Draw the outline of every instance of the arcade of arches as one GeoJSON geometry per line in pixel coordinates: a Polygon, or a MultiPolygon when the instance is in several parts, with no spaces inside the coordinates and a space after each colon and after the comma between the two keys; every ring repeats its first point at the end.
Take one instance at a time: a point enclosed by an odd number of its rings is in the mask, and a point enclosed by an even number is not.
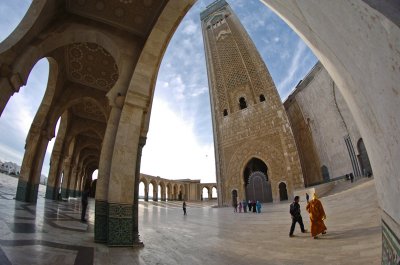
{"type": "Polygon", "coordinates": [[[143,184],[143,198],[146,202],[150,198],[154,201],[178,200],[183,201],[181,200],[199,201],[203,199],[203,195],[204,189],[207,190],[207,197],[204,198],[212,200],[212,190],[216,188],[216,183],[200,183],[200,180],[192,180],[188,179],[176,180],[171,180],[140,173],[140,177],[139,182],[143,184]],[[152,190],[152,193],[149,191],[152,190]]]}
{"type": "MultiPolygon", "coordinates": [[[[55,136],[55,125],[60,117],[61,121],[51,159],[51,167],[46,197],[53,199],[61,171],[67,180],[63,191],[78,195],[83,185],[95,169],[99,169],[96,191],[95,240],[113,246],[130,246],[140,244],[137,219],[138,191],[141,151],[146,141],[155,83],[160,63],[168,42],[180,21],[195,1],[185,0],[133,1],[136,8],[126,8],[130,1],[107,1],[107,6],[101,1],[72,1],[34,0],[26,15],[16,30],[0,45],[0,114],[9,100],[25,83],[34,64],[43,57],[49,59],[50,71],[46,92],[29,132],[17,192],[17,200],[35,202],[44,154],[49,140],[55,136]]],[[[384,231],[394,237],[400,238],[400,207],[398,203],[400,191],[400,163],[400,106],[399,102],[400,66],[400,15],[398,3],[394,1],[362,0],[337,1],[291,0],[262,0],[285,20],[307,43],[338,85],[360,131],[365,149],[367,150],[374,173],[384,231]]],[[[390,246],[384,242],[384,250],[390,246]]]]}

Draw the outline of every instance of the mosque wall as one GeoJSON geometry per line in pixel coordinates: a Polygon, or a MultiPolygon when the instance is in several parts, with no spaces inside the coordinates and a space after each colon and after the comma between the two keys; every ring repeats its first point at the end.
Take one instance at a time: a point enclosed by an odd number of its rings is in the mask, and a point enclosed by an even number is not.
{"type": "Polygon", "coordinates": [[[359,160],[360,153],[357,148],[357,144],[361,137],[357,126],[341,93],[336,85],[320,62],[318,62],[302,81],[298,84],[296,88],[284,103],[285,108],[289,118],[299,151],[303,169],[306,184],[310,185],[315,184],[352,173],[356,177],[364,175],[359,160]],[[316,168],[317,164],[319,167],[318,171],[316,168]]]}

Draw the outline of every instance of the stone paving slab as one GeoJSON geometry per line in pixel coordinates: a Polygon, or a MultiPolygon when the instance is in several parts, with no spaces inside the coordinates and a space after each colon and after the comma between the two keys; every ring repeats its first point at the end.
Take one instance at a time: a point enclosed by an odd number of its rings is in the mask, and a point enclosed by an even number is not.
{"type": "MultiPolygon", "coordinates": [[[[44,199],[45,187],[40,185],[37,206],[7,199],[1,194],[15,194],[18,179],[0,174],[0,264],[98,264],[102,265],[117,264],[272,264],[276,265],[285,264],[314,265],[320,264],[345,265],[352,264],[380,264],[381,256],[382,233],[374,180],[366,179],[353,184],[346,183],[337,187],[327,196],[321,199],[327,214],[328,233],[319,239],[313,240],[309,233],[302,234],[297,226],[293,238],[288,237],[291,222],[289,212],[289,202],[270,204],[263,204],[262,214],[250,213],[233,213],[233,208],[212,208],[216,201],[188,202],[188,215],[184,217],[180,202],[139,202],[139,230],[145,247],[141,249],[125,248],[109,248],[104,245],[94,243],[93,227],[94,223],[94,199],[90,200],[88,209],[89,215],[87,226],[79,222],[80,199],[71,199],[67,202],[55,202],[44,199]],[[11,230],[15,224],[22,224],[19,232],[11,230]]],[[[309,219],[305,209],[305,202],[300,203],[305,226],[309,228],[309,219]]]]}

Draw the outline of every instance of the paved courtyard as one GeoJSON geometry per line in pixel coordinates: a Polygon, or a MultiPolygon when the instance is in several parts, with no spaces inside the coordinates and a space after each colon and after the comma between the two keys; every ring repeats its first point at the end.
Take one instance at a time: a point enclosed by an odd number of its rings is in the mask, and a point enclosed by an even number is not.
{"type": "MultiPolygon", "coordinates": [[[[374,180],[363,180],[353,184],[346,182],[341,183],[327,196],[321,199],[326,209],[328,233],[319,239],[313,240],[309,233],[301,234],[298,226],[294,238],[289,238],[288,234],[291,222],[288,211],[290,202],[263,205],[261,214],[245,213],[234,213],[232,208],[216,208],[210,207],[217,202],[188,202],[188,216],[183,216],[181,202],[141,202],[139,208],[140,235],[145,245],[143,249],[123,248],[110,248],[93,242],[94,218],[94,199],[89,202],[89,223],[85,224],[79,222],[80,204],[78,199],[71,199],[67,202],[56,202],[44,199],[45,187],[40,185],[38,201],[36,205],[14,201],[17,179],[0,173],[0,265],[30,264],[53,265],[76,264],[189,264],[289,264],[293,265],[340,264],[380,264],[381,254],[381,227],[374,180]]],[[[309,220],[304,201],[301,204],[304,224],[309,228],[309,220]]]]}

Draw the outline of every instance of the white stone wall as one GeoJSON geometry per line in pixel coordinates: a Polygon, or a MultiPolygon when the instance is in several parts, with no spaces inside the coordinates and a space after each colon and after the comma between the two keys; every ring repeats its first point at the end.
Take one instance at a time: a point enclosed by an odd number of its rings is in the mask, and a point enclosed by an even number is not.
{"type": "Polygon", "coordinates": [[[343,98],[327,72],[322,66],[312,71],[313,79],[304,87],[300,84],[299,89],[296,93],[296,100],[301,108],[303,113],[304,118],[311,128],[313,138],[320,160],[320,164],[328,167],[330,178],[338,177],[352,172],[354,174],[348,150],[345,143],[344,137],[349,134],[354,148],[356,150],[356,144],[359,137],[358,130],[343,98]]]}

